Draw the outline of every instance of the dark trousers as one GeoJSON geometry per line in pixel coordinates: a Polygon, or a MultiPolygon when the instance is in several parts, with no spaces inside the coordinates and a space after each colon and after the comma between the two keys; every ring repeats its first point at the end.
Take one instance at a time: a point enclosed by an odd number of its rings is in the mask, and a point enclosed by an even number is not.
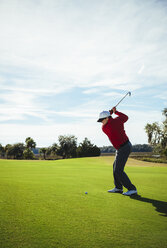
{"type": "Polygon", "coordinates": [[[125,172],[124,173],[124,168],[128,158],[131,152],[132,148],[132,146],[130,142],[127,143],[116,151],[116,155],[115,160],[113,166],[113,171],[114,181],[115,187],[119,189],[123,189],[123,186],[129,190],[136,190],[136,188],[131,182],[129,178],[125,172]]]}

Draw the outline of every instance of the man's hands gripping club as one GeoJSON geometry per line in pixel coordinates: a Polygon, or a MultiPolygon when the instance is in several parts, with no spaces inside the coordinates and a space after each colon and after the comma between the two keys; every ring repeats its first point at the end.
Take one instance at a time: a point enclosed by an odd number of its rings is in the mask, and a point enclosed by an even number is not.
{"type": "Polygon", "coordinates": [[[114,107],[110,110],[109,111],[111,115],[117,111],[116,108],[117,107],[114,107]]]}

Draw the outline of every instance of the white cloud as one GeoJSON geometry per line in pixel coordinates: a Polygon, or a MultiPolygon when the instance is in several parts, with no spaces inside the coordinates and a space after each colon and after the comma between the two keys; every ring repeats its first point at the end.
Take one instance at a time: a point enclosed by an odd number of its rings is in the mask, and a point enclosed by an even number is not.
{"type": "MultiPolygon", "coordinates": [[[[112,79],[117,82],[119,88],[124,86],[128,83],[132,84],[136,80],[144,62],[146,69],[142,73],[153,75],[162,73],[166,76],[165,70],[163,71],[165,60],[164,54],[167,49],[162,38],[165,38],[164,30],[166,26],[166,16],[162,8],[152,1],[138,3],[138,1],[127,1],[123,5],[121,1],[115,3],[106,1],[102,2],[96,1],[89,6],[89,10],[86,9],[87,0],[80,10],[80,5],[73,3],[69,4],[65,0],[61,4],[51,0],[47,5],[43,0],[37,3],[30,1],[24,1],[20,4],[16,1],[5,1],[2,6],[1,11],[1,43],[1,64],[24,69],[19,74],[24,74],[24,70],[29,70],[33,79],[34,83],[38,83],[44,77],[46,79],[49,74],[50,84],[54,84],[55,79],[60,80],[59,84],[64,85],[68,82],[72,87],[78,85],[83,86],[87,85],[87,81],[91,85],[91,78],[100,75],[104,77],[102,82],[106,81],[106,77],[111,79],[111,84],[103,83],[107,86],[114,84],[112,79]],[[159,59],[157,64],[157,56],[159,59]]],[[[142,82],[137,85],[142,86],[142,82]]]]}
{"type": "MultiPolygon", "coordinates": [[[[13,124],[0,124],[1,134],[1,142],[4,146],[8,143],[24,142],[26,137],[31,136],[37,143],[39,147],[52,145],[54,142],[58,142],[58,135],[66,135],[71,134],[75,135],[78,139],[78,143],[82,142],[85,137],[87,137],[95,144],[99,146],[107,145],[111,145],[106,135],[102,132],[101,128],[101,124],[96,122],[98,118],[95,112],[93,116],[87,115],[85,120],[80,121],[77,117],[76,120],[69,123],[64,122],[60,124],[56,123],[55,124],[39,125],[30,125],[22,124],[24,125],[18,124],[19,125],[13,124]]],[[[133,144],[140,144],[147,143],[147,136],[145,132],[144,127],[147,123],[155,122],[155,115],[157,121],[162,122],[162,115],[157,111],[152,111],[148,113],[141,111],[131,111],[127,110],[123,111],[130,117],[127,123],[125,123],[125,129],[128,136],[133,144]]],[[[64,114],[65,113],[59,113],[64,114]]]]}
{"type": "Polygon", "coordinates": [[[163,100],[167,100],[167,90],[162,92],[161,93],[154,96],[156,98],[162,99],[163,100]]]}
{"type": "Polygon", "coordinates": [[[138,74],[142,74],[143,71],[145,67],[146,66],[142,65],[138,72],[138,74]]]}
{"type": "MultiPolygon", "coordinates": [[[[78,143],[82,142],[82,140],[86,137],[88,137],[92,142],[97,143],[97,138],[96,138],[99,131],[99,128],[97,124],[93,125],[89,123],[73,123],[69,124],[63,123],[65,124],[45,125],[16,125],[12,124],[8,125],[0,125],[1,131],[2,129],[1,142],[4,146],[8,143],[24,142],[26,138],[30,136],[37,142],[37,146],[41,147],[44,146],[49,146],[56,142],[58,142],[58,137],[59,135],[63,135],[74,134],[78,139],[78,143]],[[93,135],[96,134],[95,136],[93,135]]],[[[102,137],[101,132],[100,135],[102,137]]]]}
{"type": "MultiPolygon", "coordinates": [[[[8,0],[0,2],[0,91],[0,121],[14,120],[19,121],[26,120],[27,116],[40,118],[48,126],[55,121],[54,115],[62,117],[66,116],[84,120],[88,118],[94,118],[98,111],[112,107],[121,96],[128,91],[134,91],[138,98],[140,90],[147,91],[146,87],[155,88],[160,85],[165,93],[167,73],[167,62],[166,58],[167,48],[166,25],[167,27],[166,7],[162,1],[129,1],[98,0],[92,1],[57,1],[51,0],[27,1],[8,0]],[[49,104],[43,102],[43,96],[48,97],[64,93],[64,100],[69,92],[79,87],[85,98],[72,106],[61,106],[59,111],[55,108],[51,109],[49,104]]],[[[138,102],[133,101],[132,107],[129,103],[130,110],[140,103],[148,110],[149,100],[138,99],[138,102]]],[[[47,133],[47,127],[41,126],[41,132],[36,132],[36,127],[30,126],[25,126],[24,130],[32,129],[33,134],[38,133],[41,138],[43,130],[47,133]]],[[[134,120],[134,126],[142,130],[144,123],[141,115],[142,122],[134,120]]],[[[90,135],[98,143],[101,138],[97,138],[92,125],[90,135]]],[[[83,135],[87,133],[86,128],[78,122],[78,130],[83,130],[83,135]]],[[[165,94],[157,93],[159,98],[165,101],[165,94]]],[[[71,122],[68,122],[63,130],[68,130],[68,125],[73,130],[71,122]]],[[[61,131],[57,126],[50,126],[52,131],[56,128],[61,131]]],[[[130,133],[136,133],[131,126],[130,133]]],[[[145,141],[144,134],[139,137],[145,141]]],[[[151,106],[157,109],[159,104],[151,106]]],[[[12,127],[15,131],[15,126],[5,126],[12,127]]],[[[47,138],[43,138],[47,144],[47,138]]],[[[145,115],[147,121],[149,117],[145,115]]],[[[76,94],[71,96],[75,98],[76,94]]]]}
{"type": "MultiPolygon", "coordinates": [[[[21,87],[15,86],[10,86],[0,85],[0,90],[12,92],[11,95],[18,94],[19,91],[19,94],[25,94],[30,95],[31,93],[31,97],[40,96],[51,95],[55,95],[69,90],[70,88],[71,90],[71,86],[65,85],[67,86],[61,86],[63,85],[54,83],[56,84],[50,86],[44,85],[46,86],[42,88],[38,88],[37,85],[32,85],[32,87],[28,88],[22,87],[22,85],[26,85],[28,86],[29,82],[31,86],[31,83],[27,79],[25,83],[23,80],[15,80],[16,85],[21,85],[21,87]]],[[[1,97],[3,98],[5,97],[7,101],[8,98],[4,96],[1,97]]],[[[1,94],[2,96],[2,93],[1,94]]]]}
{"type": "Polygon", "coordinates": [[[91,88],[86,90],[85,91],[84,89],[83,94],[89,94],[96,93],[100,93],[100,89],[95,88],[91,88]]]}

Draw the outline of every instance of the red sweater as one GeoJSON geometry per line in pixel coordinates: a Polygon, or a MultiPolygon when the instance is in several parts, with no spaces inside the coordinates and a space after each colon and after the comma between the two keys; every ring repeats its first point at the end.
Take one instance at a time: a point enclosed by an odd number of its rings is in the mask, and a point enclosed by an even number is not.
{"type": "Polygon", "coordinates": [[[125,132],[124,127],[124,123],[128,120],[128,116],[120,112],[116,111],[115,114],[119,116],[115,118],[109,118],[109,120],[106,125],[102,125],[102,129],[103,131],[108,137],[110,141],[113,145],[115,149],[119,149],[121,145],[125,143],[128,139],[128,138],[125,132]]]}

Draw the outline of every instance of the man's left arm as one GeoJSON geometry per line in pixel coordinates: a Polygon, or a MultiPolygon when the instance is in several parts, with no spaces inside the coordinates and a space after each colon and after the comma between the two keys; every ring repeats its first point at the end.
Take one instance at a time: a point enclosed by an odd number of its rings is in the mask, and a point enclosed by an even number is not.
{"type": "Polygon", "coordinates": [[[116,107],[114,107],[110,110],[110,114],[114,113],[115,114],[120,118],[120,120],[124,123],[128,120],[128,116],[116,110],[116,107]]]}

